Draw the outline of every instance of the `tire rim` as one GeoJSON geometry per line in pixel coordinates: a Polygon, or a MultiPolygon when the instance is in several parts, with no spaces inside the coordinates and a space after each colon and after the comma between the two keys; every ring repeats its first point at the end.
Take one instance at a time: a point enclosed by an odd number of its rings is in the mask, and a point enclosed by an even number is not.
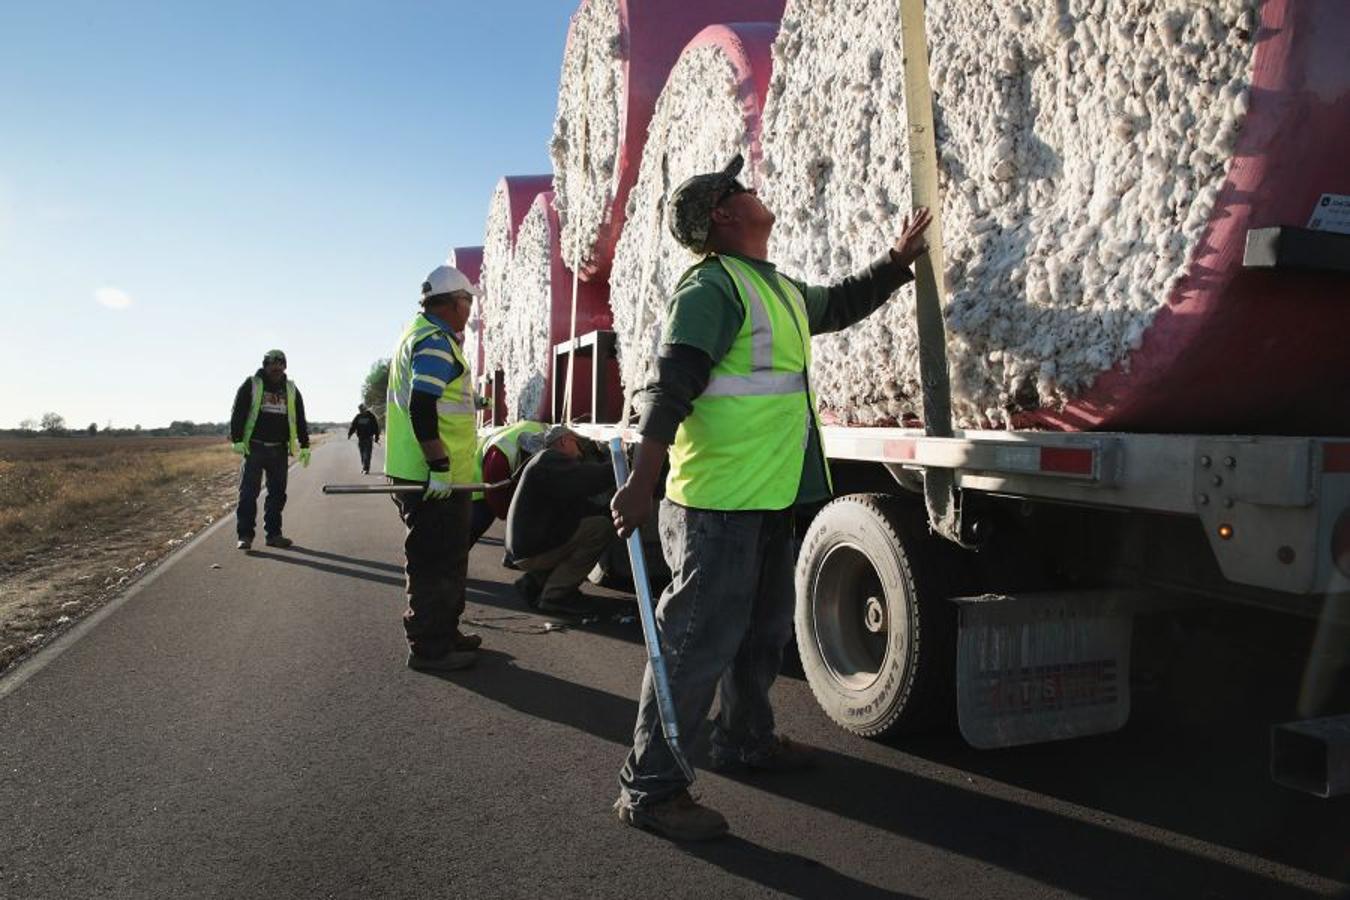
{"type": "Polygon", "coordinates": [[[862,691],[875,682],[881,673],[888,652],[890,623],[882,580],[872,561],[862,549],[852,543],[840,543],[829,549],[817,569],[813,590],[816,645],[826,669],[834,680],[848,690],[862,691]]]}

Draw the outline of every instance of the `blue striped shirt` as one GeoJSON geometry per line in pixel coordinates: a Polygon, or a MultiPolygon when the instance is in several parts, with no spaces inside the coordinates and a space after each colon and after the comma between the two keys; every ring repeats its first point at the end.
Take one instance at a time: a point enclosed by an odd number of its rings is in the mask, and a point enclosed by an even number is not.
{"type": "Polygon", "coordinates": [[[443,320],[424,312],[426,319],[443,330],[422,340],[414,346],[411,360],[412,378],[412,390],[440,397],[446,386],[462,374],[463,368],[455,359],[450,344],[450,327],[443,320]]]}

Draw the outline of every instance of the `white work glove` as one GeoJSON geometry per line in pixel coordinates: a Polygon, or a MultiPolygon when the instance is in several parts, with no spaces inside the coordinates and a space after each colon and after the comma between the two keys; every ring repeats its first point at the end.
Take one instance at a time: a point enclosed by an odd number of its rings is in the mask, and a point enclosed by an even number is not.
{"type": "Polygon", "coordinates": [[[427,499],[448,499],[453,494],[449,471],[441,472],[433,471],[429,473],[427,486],[423,496],[427,499]]]}

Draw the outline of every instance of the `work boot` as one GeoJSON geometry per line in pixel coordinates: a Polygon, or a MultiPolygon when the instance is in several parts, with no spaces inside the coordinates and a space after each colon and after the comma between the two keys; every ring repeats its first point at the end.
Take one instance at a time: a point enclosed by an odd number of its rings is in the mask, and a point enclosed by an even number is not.
{"type": "Polygon", "coordinates": [[[615,802],[614,807],[620,821],[629,825],[651,831],[669,839],[680,841],[704,841],[720,838],[728,832],[728,823],[720,813],[695,801],[686,789],[668,798],[642,807],[636,807],[627,803],[622,796],[615,802]]]}
{"type": "Polygon", "coordinates": [[[542,589],[542,583],[530,574],[527,573],[514,580],[513,585],[518,594],[528,607],[533,608],[537,607],[542,589]]]}
{"type": "Polygon", "coordinates": [[[476,633],[468,633],[462,632],[457,629],[452,640],[452,646],[454,650],[461,651],[473,651],[478,649],[482,643],[482,636],[476,633]]]}
{"type": "Polygon", "coordinates": [[[715,748],[710,755],[709,768],[722,773],[753,771],[766,772],[786,772],[797,771],[813,767],[819,763],[820,750],[810,745],[776,734],[766,746],[751,753],[737,753],[715,748]]]}
{"type": "Polygon", "coordinates": [[[584,616],[595,611],[590,598],[579,590],[574,589],[565,593],[549,596],[541,596],[536,605],[538,611],[554,615],[571,616],[584,616]]]}
{"type": "Polygon", "coordinates": [[[237,540],[236,549],[246,551],[251,549],[252,543],[252,537],[242,537],[237,540]]]}
{"type": "Polygon", "coordinates": [[[292,540],[280,534],[275,535],[268,535],[265,540],[266,545],[270,547],[283,548],[290,548],[293,544],[292,540]]]}
{"type": "Polygon", "coordinates": [[[424,657],[410,651],[407,661],[407,666],[411,669],[424,672],[439,672],[460,670],[472,666],[477,658],[477,654],[472,651],[461,650],[452,648],[439,657],[424,657]]]}

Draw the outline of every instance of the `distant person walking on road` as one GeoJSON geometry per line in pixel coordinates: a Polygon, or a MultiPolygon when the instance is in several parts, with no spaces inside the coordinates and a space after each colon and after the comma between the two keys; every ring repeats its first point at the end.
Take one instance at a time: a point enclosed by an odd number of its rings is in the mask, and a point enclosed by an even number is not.
{"type": "Polygon", "coordinates": [[[610,462],[585,462],[579,436],[562,425],[554,425],[541,435],[532,435],[541,448],[525,465],[507,515],[505,545],[517,568],[526,573],[515,585],[527,603],[543,612],[566,615],[581,615],[589,610],[586,597],[578,587],[616,538],[605,500],[614,487],[613,469],[610,462]]]}
{"type": "MultiPolygon", "coordinates": [[[[670,230],[681,244],[706,257],[683,275],[671,299],[657,369],[638,428],[642,436],[630,478],[611,501],[614,523],[625,537],[651,517],[655,485],[668,455],[670,467],[660,511],[660,537],[673,580],[657,604],[657,623],[682,737],[694,742],[720,688],[720,706],[710,738],[713,768],[785,771],[811,765],[815,751],[778,735],[769,696],[791,633],[794,608],[793,506],[827,500],[832,491],[810,383],[811,335],[841,330],[871,314],[913,277],[908,267],[926,250],[927,210],[906,218],[895,246],[867,269],[832,286],[810,286],[781,274],[766,256],[775,215],[737,178],[743,162],[739,155],[723,171],[690,177],[675,189],[668,204],[670,230]]],[[[677,839],[709,839],[727,832],[726,819],[690,798],[687,780],[664,741],[649,667],[644,679],[633,747],[620,772],[621,793],[615,807],[622,821],[677,839]]]]}
{"type": "Polygon", "coordinates": [[[257,500],[265,474],[267,487],[264,515],[265,542],[268,546],[286,548],[293,542],[282,534],[282,514],[286,501],[289,456],[297,455],[302,465],[308,466],[310,459],[309,438],[302,396],[292,381],[286,377],[286,356],[281,350],[270,350],[264,355],[262,367],[242,384],[236,394],[231,417],[230,434],[233,449],[242,456],[237,517],[237,549],[250,550],[255,535],[257,500]]]}
{"type": "Polygon", "coordinates": [[[358,440],[358,445],[363,474],[369,474],[373,442],[378,442],[381,433],[378,419],[364,404],[360,404],[358,413],[349,426],[348,441],[355,433],[358,440]]]}
{"type": "Polygon", "coordinates": [[[409,647],[408,667],[425,671],[450,671],[472,665],[482,638],[458,630],[465,604],[471,517],[472,492],[452,490],[451,484],[472,482],[476,466],[475,406],[471,372],[460,342],[477,290],[463,273],[450,266],[440,266],[429,274],[422,287],[422,311],[406,326],[391,359],[386,410],[386,474],[396,483],[425,485],[421,492],[393,495],[407,530],[405,542],[407,608],[402,618],[409,647]]]}

